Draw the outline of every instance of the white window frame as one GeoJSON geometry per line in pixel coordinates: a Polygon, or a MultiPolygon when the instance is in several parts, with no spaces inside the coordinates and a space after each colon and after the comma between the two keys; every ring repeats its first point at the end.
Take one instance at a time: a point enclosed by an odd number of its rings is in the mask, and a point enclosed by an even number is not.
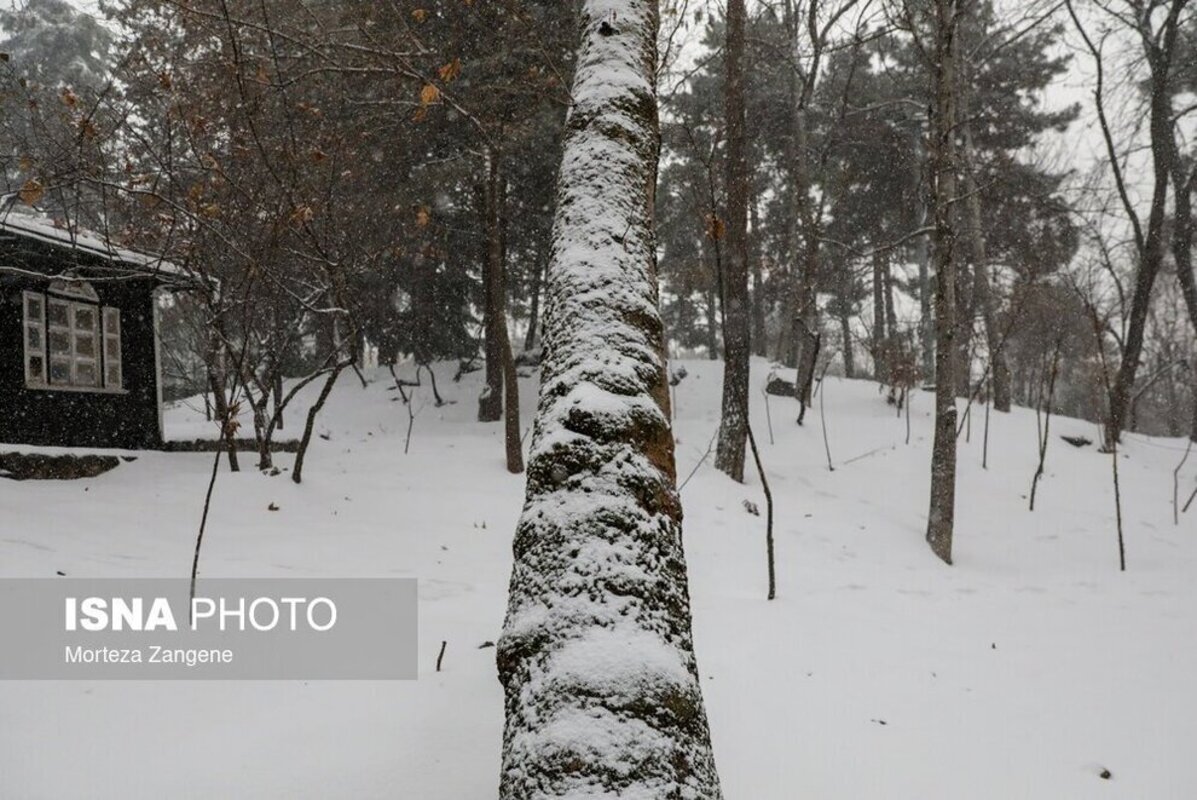
{"type": "Polygon", "coordinates": [[[47,306],[47,295],[38,292],[24,291],[22,297],[24,374],[27,385],[39,384],[43,385],[47,383],[48,362],[47,358],[48,344],[48,334],[46,322],[47,306]],[[30,344],[30,330],[36,330],[40,338],[41,346],[40,352],[30,344]],[[40,304],[40,314],[36,319],[30,318],[30,301],[40,304]],[[41,362],[40,372],[36,374],[31,370],[32,358],[39,358],[41,362]]]}
{"type": "Polygon", "coordinates": [[[100,328],[101,324],[99,306],[89,303],[71,303],[70,310],[71,356],[71,367],[70,386],[87,390],[103,388],[103,381],[100,372],[102,365],[100,328]],[[91,316],[90,330],[79,325],[79,317],[83,312],[91,316]],[[81,340],[90,340],[90,355],[83,353],[79,346],[81,340]],[[84,368],[89,368],[93,379],[90,383],[85,382],[80,375],[84,368]]]}
{"type": "Polygon", "coordinates": [[[123,359],[121,343],[121,329],[120,310],[110,306],[102,306],[100,310],[100,334],[102,338],[103,371],[102,384],[106,390],[118,391],[123,389],[123,359]],[[110,378],[115,371],[115,379],[110,378]]]}
{"type": "Polygon", "coordinates": [[[54,281],[47,292],[23,291],[23,309],[24,363],[27,389],[52,391],[125,394],[123,379],[122,328],[119,308],[100,305],[98,295],[90,285],[76,281],[54,281]],[[55,335],[66,337],[69,343],[68,351],[55,353],[51,346],[51,338],[55,335]],[[66,309],[66,324],[55,324],[51,318],[51,305],[66,309]],[[42,314],[40,319],[31,319],[29,313],[30,300],[40,300],[42,314]],[[53,380],[55,364],[67,367],[68,377],[66,382],[53,380]],[[30,330],[38,330],[43,347],[40,352],[30,346],[30,330]],[[79,326],[79,313],[90,313],[92,318],[91,329],[79,326]],[[40,357],[42,362],[41,375],[30,372],[31,358],[40,357]],[[80,339],[90,338],[92,344],[90,356],[80,351],[80,339]],[[79,373],[89,367],[94,378],[94,383],[84,383],[79,373]]]}

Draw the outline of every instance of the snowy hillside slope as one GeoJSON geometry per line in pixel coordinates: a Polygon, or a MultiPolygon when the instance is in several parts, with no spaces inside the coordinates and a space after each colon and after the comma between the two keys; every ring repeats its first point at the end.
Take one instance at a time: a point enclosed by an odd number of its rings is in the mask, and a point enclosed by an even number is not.
{"type": "MultiPolygon", "coordinates": [[[[1035,513],[1025,507],[1036,460],[1036,417],[1025,409],[992,417],[988,470],[981,469],[981,413],[961,444],[956,567],[940,565],[923,542],[932,398],[920,392],[913,401],[912,439],[872,382],[827,379],[824,400],[834,471],[828,469],[817,408],[798,429],[793,400],[772,398],[772,445],[761,390],[769,366],[754,363],[753,419],[777,503],[779,600],[765,602],[764,522],[743,501],[764,505],[757,480],[736,486],[704,462],[683,491],[698,653],[724,791],[729,800],[970,798],[1190,800],[1197,790],[1197,509],[1172,525],[1172,471],[1184,451],[1183,441],[1128,436],[1121,463],[1129,572],[1119,575],[1109,457],[1060,442],[1059,434],[1097,437],[1091,423],[1057,419],[1035,513]]],[[[522,479],[504,472],[501,426],[474,423],[480,373],[452,384],[452,365],[437,373],[449,406],[435,408],[427,389],[418,390],[410,454],[402,453],[408,418],[384,371],[365,389],[347,376],[326,407],[301,487],[253,471],[220,475],[203,560],[206,577],[411,576],[420,578],[421,680],[407,683],[0,683],[0,798],[394,798],[480,800],[495,797],[503,712],[492,647],[504,614],[511,538],[522,500],[522,479]],[[440,642],[447,642],[443,672],[434,672],[440,642]]],[[[0,484],[0,577],[187,575],[210,463],[208,455],[144,454],[136,461],[90,482],[0,484]]],[[[694,360],[676,392],[679,472],[684,479],[702,460],[717,425],[721,365],[694,360]]],[[[203,428],[193,409],[182,407],[167,418],[181,438],[203,428]]],[[[528,423],[534,410],[535,380],[521,386],[528,423]]],[[[1197,481],[1197,454],[1180,474],[1190,492],[1197,481]]]]}

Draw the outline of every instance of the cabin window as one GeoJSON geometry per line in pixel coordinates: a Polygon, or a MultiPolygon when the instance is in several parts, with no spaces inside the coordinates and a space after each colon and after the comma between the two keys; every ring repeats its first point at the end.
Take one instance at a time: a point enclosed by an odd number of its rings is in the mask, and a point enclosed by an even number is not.
{"type": "Polygon", "coordinates": [[[104,383],[106,388],[119,389],[123,387],[120,335],[120,313],[118,309],[106,307],[103,310],[103,333],[104,383]]]}
{"type": "Polygon", "coordinates": [[[24,292],[24,317],[25,323],[24,346],[25,376],[27,384],[46,384],[46,362],[45,358],[46,338],[45,315],[45,296],[37,293],[24,292]]]}
{"type": "Polygon", "coordinates": [[[85,283],[55,281],[46,293],[24,292],[25,360],[26,384],[32,388],[85,391],[123,391],[120,309],[100,305],[94,289],[85,283]]]}

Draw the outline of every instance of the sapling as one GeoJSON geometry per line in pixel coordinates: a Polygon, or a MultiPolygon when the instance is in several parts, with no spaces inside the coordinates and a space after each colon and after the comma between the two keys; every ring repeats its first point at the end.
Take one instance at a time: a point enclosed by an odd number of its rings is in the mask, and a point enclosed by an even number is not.
{"type": "Polygon", "coordinates": [[[1036,414],[1038,445],[1038,465],[1032,481],[1029,504],[1029,511],[1034,511],[1038,484],[1044,473],[1046,454],[1050,437],[1050,424],[1055,387],[1058,375],[1061,346],[1061,341],[1057,338],[1051,361],[1047,382],[1046,411],[1041,412],[1044,401],[1042,396],[1043,388],[1041,384],[1039,402],[1036,406],[1036,414]],[[1041,413],[1045,413],[1045,417],[1040,425],[1041,413]]]}
{"type": "Polygon", "coordinates": [[[1188,459],[1192,448],[1193,440],[1190,438],[1187,442],[1183,457],[1176,467],[1173,472],[1173,501],[1174,525],[1179,525],[1179,475],[1181,471],[1188,459]]]}
{"type": "Polygon", "coordinates": [[[222,422],[220,435],[214,457],[198,532],[196,539],[190,578],[189,608],[193,609],[201,550],[220,464],[226,446],[236,448],[236,434],[239,424],[237,417],[240,410],[240,404],[235,402],[226,406],[226,415],[222,422]]]}

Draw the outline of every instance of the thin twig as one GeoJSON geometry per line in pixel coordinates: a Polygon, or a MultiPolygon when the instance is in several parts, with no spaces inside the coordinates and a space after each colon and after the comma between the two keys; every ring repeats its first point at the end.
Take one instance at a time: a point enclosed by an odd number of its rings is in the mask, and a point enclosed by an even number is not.
{"type": "Polygon", "coordinates": [[[715,442],[719,432],[719,427],[717,427],[715,432],[708,444],[707,448],[703,455],[691,471],[686,479],[681,484],[678,489],[679,493],[684,489],[697,472],[710,456],[715,442]]]}
{"type": "MultiPolygon", "coordinates": [[[[1192,448],[1193,440],[1190,438],[1187,442],[1183,457],[1174,470],[1173,475],[1173,499],[1174,525],[1179,525],[1179,475],[1181,471],[1188,459],[1192,448]]],[[[1197,496],[1197,491],[1194,495],[1197,496]]]]}
{"type": "Polygon", "coordinates": [[[774,510],[774,501],[750,422],[747,426],[747,435],[761,481],[766,500],[767,527],[766,532],[768,583],[768,592],[767,599],[773,601],[776,597],[775,547],[773,530],[774,510]]]}
{"type": "Polygon", "coordinates": [[[829,444],[828,430],[826,420],[824,399],[825,395],[824,386],[825,378],[818,383],[820,383],[819,399],[820,407],[820,416],[823,438],[829,471],[834,473],[835,469],[832,459],[832,456],[829,444]]]}
{"type": "Polygon", "coordinates": [[[770,446],[775,445],[775,441],[773,428],[771,420],[771,413],[770,398],[767,385],[762,391],[765,401],[767,424],[770,440],[770,446]]]}
{"type": "MultiPolygon", "coordinates": [[[[229,439],[230,427],[234,424],[230,419],[226,419],[222,425],[220,438],[218,442],[208,485],[200,524],[196,540],[190,579],[189,606],[189,621],[194,626],[194,603],[200,555],[215,486],[219,469],[220,460],[223,455],[225,446],[229,439]]],[[[231,415],[235,407],[230,409],[231,415]]]]}

